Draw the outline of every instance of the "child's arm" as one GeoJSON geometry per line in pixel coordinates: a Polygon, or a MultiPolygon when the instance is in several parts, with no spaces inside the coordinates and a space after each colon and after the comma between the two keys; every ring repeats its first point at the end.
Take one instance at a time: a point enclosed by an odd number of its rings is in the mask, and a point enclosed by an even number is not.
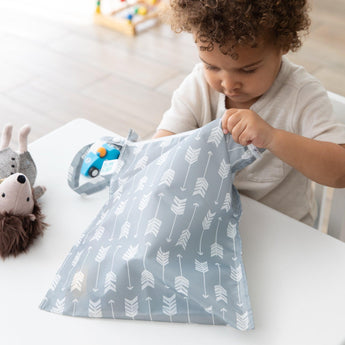
{"type": "Polygon", "coordinates": [[[159,129],[161,130],[159,130],[154,134],[153,139],[154,139],[166,136],[172,135],[176,134],[175,133],[165,130],[159,129]]]}
{"type": "Polygon", "coordinates": [[[247,109],[229,109],[225,113],[222,119],[222,127],[225,133],[230,132],[234,140],[242,145],[247,145],[251,143],[260,148],[266,148],[276,156],[286,163],[293,167],[310,179],[320,184],[338,188],[345,188],[345,145],[338,145],[333,143],[320,141],[311,139],[282,130],[276,129],[271,126],[266,122],[256,113],[247,109]]]}

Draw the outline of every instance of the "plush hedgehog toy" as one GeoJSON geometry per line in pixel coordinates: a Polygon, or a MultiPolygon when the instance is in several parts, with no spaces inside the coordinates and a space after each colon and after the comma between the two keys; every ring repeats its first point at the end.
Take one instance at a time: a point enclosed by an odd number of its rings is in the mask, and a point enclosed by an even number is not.
{"type": "Polygon", "coordinates": [[[15,256],[24,251],[29,247],[38,236],[42,235],[46,225],[43,220],[43,216],[39,205],[36,200],[45,192],[45,188],[40,186],[33,187],[36,178],[37,172],[35,164],[30,154],[27,150],[27,139],[30,131],[30,127],[26,125],[20,130],[19,139],[19,151],[16,152],[9,148],[12,132],[12,125],[6,125],[3,131],[0,149],[0,250],[0,257],[5,258],[11,255],[15,256]]]}

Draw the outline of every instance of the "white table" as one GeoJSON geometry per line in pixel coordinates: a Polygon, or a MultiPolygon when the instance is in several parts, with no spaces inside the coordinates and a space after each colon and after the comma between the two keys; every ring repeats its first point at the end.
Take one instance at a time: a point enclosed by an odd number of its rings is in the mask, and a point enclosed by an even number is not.
{"type": "Polygon", "coordinates": [[[105,201],[107,191],[85,198],[81,197],[68,188],[66,178],[69,164],[76,152],[83,146],[111,132],[79,118],[31,144],[30,149],[38,167],[38,183],[47,186],[47,191],[41,200],[46,219],[50,226],[42,239],[38,240],[28,253],[15,258],[0,262],[0,345],[74,344],[79,345],[118,344],[206,344],[305,345],[345,345],[345,243],[336,240],[248,198],[242,197],[243,211],[240,228],[243,244],[244,258],[256,327],[253,331],[241,332],[228,327],[118,320],[75,318],[41,311],[38,307],[64,258],[105,201]]]}

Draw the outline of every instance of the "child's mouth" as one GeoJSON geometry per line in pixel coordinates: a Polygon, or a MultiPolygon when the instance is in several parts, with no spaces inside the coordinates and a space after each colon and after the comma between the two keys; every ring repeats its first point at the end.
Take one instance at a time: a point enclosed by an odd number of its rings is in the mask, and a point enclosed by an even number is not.
{"type": "Polygon", "coordinates": [[[233,93],[229,94],[226,94],[226,96],[230,98],[234,98],[243,97],[243,94],[241,93],[233,93]]]}

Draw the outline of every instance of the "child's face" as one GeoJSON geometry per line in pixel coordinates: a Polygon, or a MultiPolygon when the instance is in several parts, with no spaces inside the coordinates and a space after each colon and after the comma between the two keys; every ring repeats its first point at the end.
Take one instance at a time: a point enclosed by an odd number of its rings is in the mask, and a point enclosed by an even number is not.
{"type": "Polygon", "coordinates": [[[227,108],[248,108],[271,87],[280,69],[283,52],[272,44],[265,44],[261,43],[255,48],[245,47],[241,46],[235,49],[239,59],[235,60],[228,55],[224,55],[219,49],[219,46],[215,45],[213,51],[199,51],[199,55],[204,64],[204,71],[205,77],[209,85],[217,91],[226,95],[226,104],[227,108]]]}

